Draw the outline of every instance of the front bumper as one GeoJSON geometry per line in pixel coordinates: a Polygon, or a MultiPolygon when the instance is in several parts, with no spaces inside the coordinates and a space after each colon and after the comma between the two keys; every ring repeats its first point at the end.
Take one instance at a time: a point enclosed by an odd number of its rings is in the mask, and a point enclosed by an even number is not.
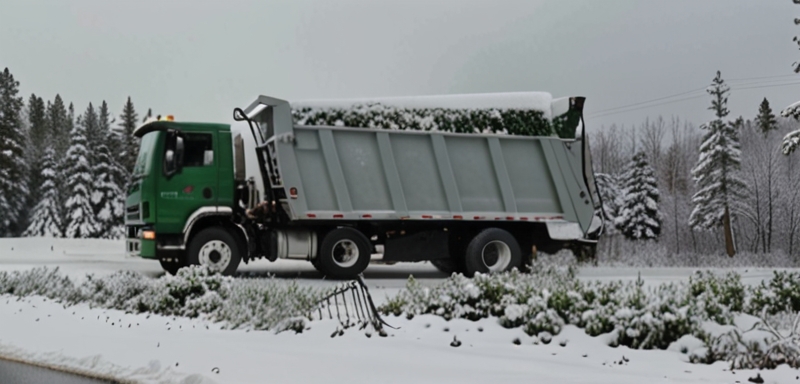
{"type": "Polygon", "coordinates": [[[138,226],[128,226],[126,229],[126,255],[134,257],[139,257],[152,259],[156,258],[156,240],[146,240],[141,238],[141,233],[144,227],[138,226]]]}

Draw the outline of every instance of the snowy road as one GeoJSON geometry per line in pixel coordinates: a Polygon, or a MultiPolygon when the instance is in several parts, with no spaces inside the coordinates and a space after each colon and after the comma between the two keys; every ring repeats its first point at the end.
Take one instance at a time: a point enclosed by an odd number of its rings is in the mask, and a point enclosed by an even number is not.
{"type": "Polygon", "coordinates": [[[0,358],[0,383],[7,384],[49,383],[70,384],[99,384],[110,383],[110,381],[106,381],[63,372],[7,360],[0,358]]]}

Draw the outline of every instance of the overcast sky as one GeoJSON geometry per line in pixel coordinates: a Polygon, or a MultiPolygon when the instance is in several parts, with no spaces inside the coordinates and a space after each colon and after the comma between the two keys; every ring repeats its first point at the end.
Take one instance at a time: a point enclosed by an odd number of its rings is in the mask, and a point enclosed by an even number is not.
{"type": "Polygon", "coordinates": [[[0,0],[0,67],[8,67],[20,82],[26,100],[31,92],[50,100],[58,93],[82,112],[91,100],[96,104],[105,99],[117,116],[126,97],[131,96],[141,116],[149,106],[157,113],[174,114],[178,120],[229,122],[232,108],[247,106],[259,93],[290,100],[325,98],[391,96],[486,92],[547,91],[556,96],[587,95],[587,124],[591,129],[610,124],[637,124],[647,117],[678,115],[697,123],[712,119],[707,96],[601,117],[598,112],[699,89],[709,84],[718,69],[726,79],[771,78],[731,81],[730,109],[733,115],[753,116],[764,96],[778,109],[800,99],[800,75],[793,75],[792,64],[800,55],[791,38],[800,33],[793,21],[800,11],[790,0],[478,0],[362,0],[96,1],[0,0]],[[792,83],[799,84],[767,88],[741,88],[792,83]]]}

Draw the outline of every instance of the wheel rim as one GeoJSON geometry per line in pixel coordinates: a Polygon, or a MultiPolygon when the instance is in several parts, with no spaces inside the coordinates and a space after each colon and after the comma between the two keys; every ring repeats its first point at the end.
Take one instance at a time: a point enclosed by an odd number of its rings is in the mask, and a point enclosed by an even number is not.
{"type": "Polygon", "coordinates": [[[356,264],[359,258],[359,250],[357,245],[354,241],[347,239],[343,239],[336,242],[332,248],[332,258],[335,264],[343,268],[349,268],[356,264]]]}
{"type": "Polygon", "coordinates": [[[200,249],[198,257],[200,265],[209,267],[209,269],[220,272],[225,270],[231,262],[232,256],[232,252],[230,247],[225,242],[217,240],[213,240],[204,244],[200,249]]]}
{"type": "Polygon", "coordinates": [[[511,251],[509,246],[504,242],[497,240],[490,242],[483,247],[481,254],[482,260],[484,264],[490,272],[500,272],[505,270],[510,265],[511,259],[511,251]]]}

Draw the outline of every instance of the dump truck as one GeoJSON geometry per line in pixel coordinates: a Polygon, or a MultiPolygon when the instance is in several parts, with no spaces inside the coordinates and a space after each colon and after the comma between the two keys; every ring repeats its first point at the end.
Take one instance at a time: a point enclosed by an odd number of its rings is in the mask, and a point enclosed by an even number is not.
{"type": "Polygon", "coordinates": [[[234,274],[240,263],[262,258],[307,260],[327,278],[345,279],[357,276],[371,263],[429,262],[446,273],[493,273],[525,268],[539,250],[551,253],[568,247],[582,256],[592,255],[603,227],[583,117],[584,97],[553,98],[544,93],[522,93],[382,99],[368,103],[340,102],[327,109],[261,95],[244,109],[236,108],[230,124],[180,122],[169,116],[154,118],[137,127],[133,134],[141,139],[139,153],[127,191],[125,224],[127,253],[160,262],[164,270],[173,274],[186,265],[202,265],[226,275],[234,274]],[[394,120],[376,116],[376,108],[389,106],[394,120]],[[541,131],[530,131],[527,119],[537,119],[541,131]],[[327,117],[322,122],[307,118],[316,111],[327,117]],[[345,122],[371,121],[361,126],[346,126],[345,122]],[[532,136],[514,132],[539,132],[532,136]],[[482,118],[481,126],[471,126],[482,118]],[[537,113],[524,114],[527,108],[537,113]]]}

